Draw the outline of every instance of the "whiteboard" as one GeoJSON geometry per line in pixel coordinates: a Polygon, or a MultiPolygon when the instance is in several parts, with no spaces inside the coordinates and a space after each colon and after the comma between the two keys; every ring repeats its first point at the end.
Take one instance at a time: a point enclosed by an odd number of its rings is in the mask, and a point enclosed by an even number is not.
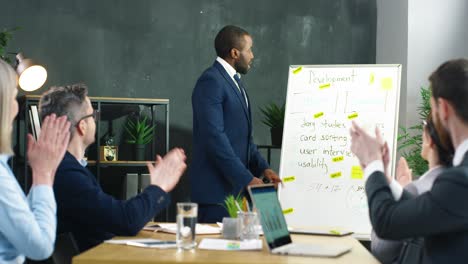
{"type": "Polygon", "coordinates": [[[356,157],[350,152],[350,139],[349,130],[353,119],[366,130],[374,135],[375,126],[379,127],[391,151],[390,169],[394,167],[398,120],[401,65],[291,65],[289,69],[285,119],[280,167],[280,176],[284,183],[284,188],[280,187],[279,196],[288,225],[295,227],[320,226],[348,230],[363,234],[370,234],[371,228],[368,212],[367,199],[365,195],[365,182],[363,172],[356,157]]]}

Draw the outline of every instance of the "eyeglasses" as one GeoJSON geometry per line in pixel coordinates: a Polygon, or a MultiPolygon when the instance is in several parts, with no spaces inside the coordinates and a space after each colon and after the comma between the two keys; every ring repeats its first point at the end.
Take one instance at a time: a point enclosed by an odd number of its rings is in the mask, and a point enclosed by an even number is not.
{"type": "Polygon", "coordinates": [[[77,121],[76,124],[77,124],[81,121],[87,118],[92,117],[94,117],[92,118],[96,121],[99,117],[99,111],[95,109],[93,109],[93,113],[88,115],[84,116],[77,121]]]}

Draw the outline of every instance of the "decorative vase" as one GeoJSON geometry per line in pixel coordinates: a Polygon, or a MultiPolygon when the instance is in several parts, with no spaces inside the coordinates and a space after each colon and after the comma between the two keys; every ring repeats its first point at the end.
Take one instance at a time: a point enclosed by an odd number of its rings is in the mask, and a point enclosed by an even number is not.
{"type": "Polygon", "coordinates": [[[231,239],[234,240],[239,238],[240,234],[240,223],[238,218],[226,217],[224,217],[222,221],[223,224],[222,233],[223,238],[227,239],[231,239]]]}
{"type": "Polygon", "coordinates": [[[134,147],[135,155],[135,160],[138,161],[144,161],[145,159],[145,145],[141,144],[135,144],[135,149],[134,147]]]}
{"type": "Polygon", "coordinates": [[[271,141],[273,146],[281,146],[282,144],[283,131],[283,127],[273,127],[270,129],[271,135],[271,141]]]}

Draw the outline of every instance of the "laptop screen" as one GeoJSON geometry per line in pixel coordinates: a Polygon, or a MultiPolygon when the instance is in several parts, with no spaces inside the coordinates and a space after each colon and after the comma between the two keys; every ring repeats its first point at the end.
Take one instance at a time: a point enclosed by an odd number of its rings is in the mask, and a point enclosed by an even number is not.
{"type": "Polygon", "coordinates": [[[291,240],[285,219],[278,199],[276,190],[273,185],[261,185],[259,186],[255,186],[249,187],[249,192],[255,206],[260,214],[261,225],[267,242],[271,250],[272,249],[287,244],[291,243],[291,240]]]}

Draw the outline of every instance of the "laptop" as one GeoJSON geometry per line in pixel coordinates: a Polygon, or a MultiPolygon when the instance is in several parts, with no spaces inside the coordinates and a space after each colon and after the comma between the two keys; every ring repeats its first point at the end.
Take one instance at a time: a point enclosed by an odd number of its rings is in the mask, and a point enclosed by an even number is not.
{"type": "Polygon", "coordinates": [[[267,184],[265,185],[249,186],[248,190],[254,205],[257,209],[260,215],[261,223],[265,238],[271,253],[275,254],[288,255],[312,256],[325,257],[336,257],[344,254],[350,251],[352,247],[347,245],[326,245],[293,243],[290,236],[282,209],[278,199],[277,192],[273,184],[267,184]]]}

